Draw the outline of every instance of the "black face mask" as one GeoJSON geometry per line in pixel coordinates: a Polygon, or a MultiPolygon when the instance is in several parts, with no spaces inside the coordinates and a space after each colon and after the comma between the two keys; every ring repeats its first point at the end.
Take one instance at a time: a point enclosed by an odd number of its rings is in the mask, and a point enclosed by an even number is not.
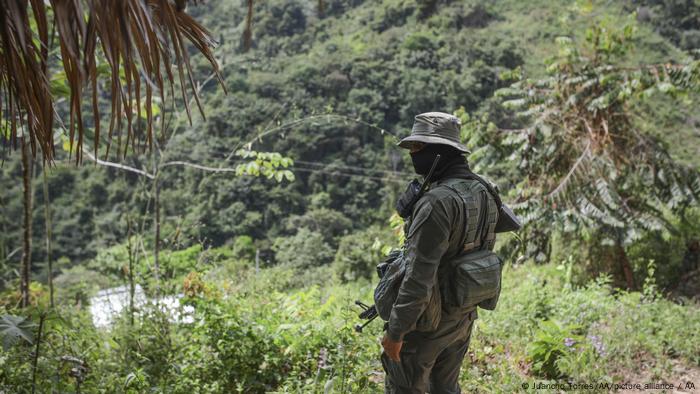
{"type": "Polygon", "coordinates": [[[430,170],[437,154],[442,155],[435,171],[438,171],[454,158],[460,155],[460,152],[449,146],[441,144],[427,144],[424,148],[417,152],[411,153],[411,157],[415,172],[420,175],[426,176],[430,170]]]}
{"type": "Polygon", "coordinates": [[[429,146],[427,146],[420,151],[413,153],[411,153],[411,157],[414,169],[417,174],[425,176],[427,175],[435,159],[437,153],[429,150],[429,146]]]}

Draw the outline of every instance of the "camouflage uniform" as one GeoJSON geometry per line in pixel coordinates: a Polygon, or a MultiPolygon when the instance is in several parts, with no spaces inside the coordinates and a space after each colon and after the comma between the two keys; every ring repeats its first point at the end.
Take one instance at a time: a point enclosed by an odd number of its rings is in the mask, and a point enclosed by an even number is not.
{"type": "MultiPolygon", "coordinates": [[[[388,322],[387,336],[394,341],[403,341],[399,362],[391,360],[386,354],[382,354],[382,363],[387,375],[385,381],[385,393],[426,393],[437,394],[460,393],[458,378],[461,365],[467,351],[474,322],[477,317],[475,305],[462,308],[452,305],[449,293],[448,279],[451,274],[445,260],[463,250],[467,227],[467,214],[465,204],[460,196],[442,183],[453,176],[447,174],[432,185],[416,204],[407,227],[404,257],[406,261],[406,272],[388,322]],[[440,316],[436,329],[430,321],[434,316],[440,316]],[[434,302],[437,296],[440,302],[434,302]]],[[[466,148],[459,143],[459,123],[450,115],[439,113],[429,113],[416,116],[416,124],[425,116],[434,124],[432,132],[423,125],[415,126],[412,135],[401,141],[401,147],[408,147],[410,142],[441,143],[452,146],[466,153],[466,148]],[[447,130],[440,128],[447,121],[449,126],[456,125],[456,134],[453,126],[447,130]]],[[[477,199],[479,211],[485,208],[481,199],[477,199]]],[[[462,159],[464,170],[469,171],[466,162],[462,159]]],[[[458,162],[454,167],[460,170],[458,162]]],[[[489,199],[494,198],[487,193],[489,199]]]]}

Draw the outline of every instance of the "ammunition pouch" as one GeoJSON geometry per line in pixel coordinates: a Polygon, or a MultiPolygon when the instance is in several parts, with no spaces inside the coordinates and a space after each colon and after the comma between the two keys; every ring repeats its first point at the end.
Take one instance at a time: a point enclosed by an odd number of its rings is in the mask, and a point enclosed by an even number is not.
{"type": "Polygon", "coordinates": [[[450,189],[458,195],[464,204],[465,221],[466,225],[462,251],[448,262],[448,270],[449,276],[446,281],[448,293],[447,298],[448,306],[460,309],[471,309],[476,306],[490,310],[495,309],[500,293],[503,262],[492,250],[495,243],[495,235],[500,212],[503,205],[498,204],[499,200],[489,187],[480,179],[472,178],[468,180],[449,179],[439,184],[450,189]]]}
{"type": "Polygon", "coordinates": [[[503,263],[499,256],[489,250],[477,250],[457,257],[451,261],[452,280],[449,285],[453,304],[460,309],[478,306],[484,309],[494,310],[500,295],[503,263]]]}

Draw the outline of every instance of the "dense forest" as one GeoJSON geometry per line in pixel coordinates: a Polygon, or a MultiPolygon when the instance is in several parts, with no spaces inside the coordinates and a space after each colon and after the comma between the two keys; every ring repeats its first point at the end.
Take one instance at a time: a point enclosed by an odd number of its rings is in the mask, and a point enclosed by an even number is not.
{"type": "MultiPolygon", "coordinates": [[[[153,113],[165,127],[150,150],[133,145],[107,151],[106,136],[95,137],[95,118],[85,115],[86,139],[81,165],[76,163],[66,127],[56,122],[54,161],[33,157],[29,168],[11,142],[4,118],[0,200],[0,336],[0,392],[245,392],[381,392],[383,373],[379,357],[380,322],[357,334],[355,299],[370,300],[376,277],[374,266],[403,239],[401,219],[394,213],[395,200],[414,176],[409,156],[395,144],[409,133],[416,113],[446,111],[459,117],[471,167],[497,184],[503,197],[525,221],[523,232],[499,235],[496,251],[505,258],[504,291],[497,311],[481,313],[462,371],[462,388],[468,392],[515,392],[531,382],[630,383],[669,382],[685,393],[687,381],[700,388],[699,298],[700,294],[700,118],[696,112],[700,82],[700,2],[689,0],[562,1],[338,0],[275,0],[257,1],[221,0],[188,5],[187,12],[210,31],[218,43],[213,52],[221,71],[219,84],[208,60],[191,47],[190,61],[203,112],[187,116],[186,99],[169,92],[164,103],[155,99],[153,113]],[[95,324],[95,300],[124,285],[130,302],[104,327],[95,324]],[[25,204],[31,199],[31,264],[28,307],[21,308],[25,204]],[[174,297],[176,313],[159,301],[174,297]],[[97,152],[92,150],[94,138],[102,139],[97,152]]],[[[50,79],[59,120],[69,117],[68,76],[58,67],[50,79]]],[[[111,97],[104,91],[98,104],[108,110],[111,97]]],[[[605,385],[593,391],[617,391],[605,385]]]]}

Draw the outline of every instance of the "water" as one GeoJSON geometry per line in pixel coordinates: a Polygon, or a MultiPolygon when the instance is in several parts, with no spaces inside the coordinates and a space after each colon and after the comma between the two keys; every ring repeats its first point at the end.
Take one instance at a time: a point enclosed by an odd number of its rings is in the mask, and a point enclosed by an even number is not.
{"type": "MultiPolygon", "coordinates": [[[[112,288],[100,290],[97,294],[90,299],[90,311],[94,325],[99,328],[110,328],[118,316],[124,312],[129,305],[129,286],[120,286],[112,288]]],[[[137,310],[149,306],[159,308],[170,315],[170,321],[174,323],[192,323],[194,320],[194,308],[188,305],[182,306],[179,301],[183,296],[182,294],[166,296],[154,300],[147,297],[140,285],[136,285],[134,293],[134,305],[137,310]]]]}

